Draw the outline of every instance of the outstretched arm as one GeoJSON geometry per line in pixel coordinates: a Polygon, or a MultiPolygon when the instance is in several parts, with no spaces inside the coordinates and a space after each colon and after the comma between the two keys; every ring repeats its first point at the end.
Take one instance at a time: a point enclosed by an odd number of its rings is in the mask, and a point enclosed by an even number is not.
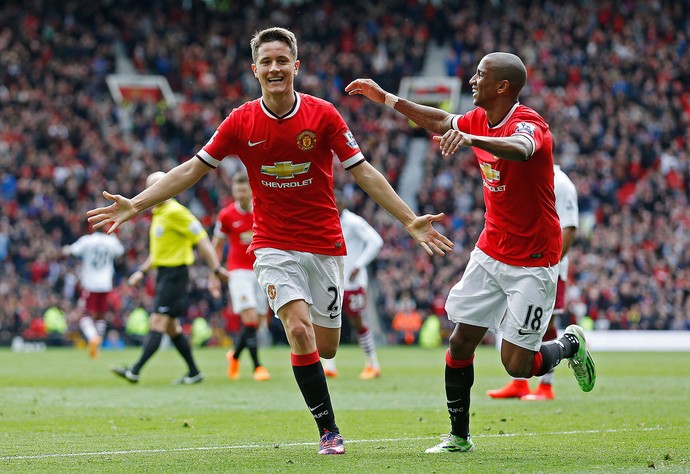
{"type": "Polygon", "coordinates": [[[110,223],[112,224],[107,231],[109,235],[121,224],[129,220],[138,214],[151,207],[173,197],[192,186],[205,174],[212,169],[197,158],[192,158],[169,171],[154,184],[147,188],[132,199],[127,198],[118,194],[111,194],[104,191],[103,196],[114,203],[109,206],[94,209],[87,212],[88,222],[92,224],[95,230],[110,223]]]}
{"type": "Polygon", "coordinates": [[[344,90],[350,95],[363,95],[373,101],[379,103],[385,103],[404,115],[418,125],[434,133],[442,134],[451,129],[451,122],[453,115],[443,110],[437,108],[421,105],[403,98],[399,98],[381,88],[377,83],[370,79],[356,79],[347,86],[344,90]]]}
{"type": "Polygon", "coordinates": [[[484,150],[499,158],[514,161],[524,161],[530,158],[533,151],[532,144],[526,137],[518,135],[514,135],[507,137],[488,137],[473,135],[456,130],[449,130],[442,136],[436,136],[432,138],[440,143],[441,153],[446,156],[450,156],[456,152],[462,147],[476,147],[484,150]]]}
{"type": "Polygon", "coordinates": [[[444,214],[417,216],[398,195],[393,189],[390,184],[372,165],[365,161],[350,169],[359,186],[379,204],[404,225],[406,229],[410,234],[426,251],[430,255],[436,254],[444,256],[446,251],[451,252],[454,245],[446,236],[441,234],[433,228],[432,223],[442,219],[444,214]]]}

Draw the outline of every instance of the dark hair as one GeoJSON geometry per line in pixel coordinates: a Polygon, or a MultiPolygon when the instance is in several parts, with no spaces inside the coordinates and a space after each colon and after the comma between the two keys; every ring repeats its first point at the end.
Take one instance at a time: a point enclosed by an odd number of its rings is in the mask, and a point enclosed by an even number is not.
{"type": "Polygon", "coordinates": [[[498,81],[506,80],[510,83],[510,87],[517,93],[521,91],[525,84],[527,79],[527,73],[525,65],[519,57],[511,53],[503,52],[494,52],[486,55],[485,58],[490,61],[494,72],[494,78],[498,81]]]}
{"type": "Polygon", "coordinates": [[[258,60],[259,48],[262,44],[275,41],[279,41],[285,43],[288,47],[292,55],[294,60],[296,60],[298,55],[297,40],[294,34],[290,31],[284,28],[278,27],[273,27],[256,32],[250,42],[250,45],[252,53],[252,59],[254,63],[258,60]]]}
{"type": "Polygon", "coordinates": [[[233,184],[242,183],[248,183],[248,177],[245,171],[239,171],[234,174],[232,178],[232,182],[233,184]]]}

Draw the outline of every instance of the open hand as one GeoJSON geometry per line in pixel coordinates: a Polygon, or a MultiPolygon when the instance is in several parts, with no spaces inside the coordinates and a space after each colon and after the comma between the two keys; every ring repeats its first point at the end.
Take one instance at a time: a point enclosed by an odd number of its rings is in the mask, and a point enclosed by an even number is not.
{"type": "Polygon", "coordinates": [[[360,79],[353,80],[344,90],[350,95],[363,95],[375,102],[380,103],[384,103],[386,92],[377,83],[370,79],[360,79]]]}
{"type": "Polygon", "coordinates": [[[107,234],[111,234],[123,223],[129,220],[138,214],[131,200],[120,195],[113,195],[103,190],[103,196],[114,203],[109,206],[94,209],[87,212],[88,222],[92,225],[95,230],[103,227],[112,222],[111,227],[107,230],[107,234]]]}
{"type": "Polygon", "coordinates": [[[445,255],[445,252],[452,252],[454,245],[448,238],[434,229],[432,223],[444,219],[444,213],[439,214],[419,216],[411,223],[406,227],[411,236],[422,246],[429,255],[433,255],[435,253],[439,255],[445,255]]]}

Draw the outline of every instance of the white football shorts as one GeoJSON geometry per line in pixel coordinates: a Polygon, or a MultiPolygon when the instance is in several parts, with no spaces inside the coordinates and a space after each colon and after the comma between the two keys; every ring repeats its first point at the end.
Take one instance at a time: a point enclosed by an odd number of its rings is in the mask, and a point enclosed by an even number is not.
{"type": "Polygon", "coordinates": [[[340,328],[343,297],[344,270],[343,257],[321,255],[305,252],[280,250],[271,248],[262,248],[254,251],[256,258],[254,270],[262,290],[268,299],[268,304],[276,315],[281,307],[290,302],[301,299],[306,301],[310,308],[311,323],[328,328],[340,328]]]}
{"type": "Polygon", "coordinates": [[[558,265],[550,267],[524,267],[507,265],[494,259],[476,247],[471,253],[468,265],[460,281],[450,290],[445,307],[449,320],[454,322],[503,331],[503,339],[528,350],[538,351],[552,315],[555,301],[558,276],[558,265]]]}
{"type": "Polygon", "coordinates": [[[255,308],[259,314],[266,314],[268,307],[267,298],[260,286],[254,271],[246,269],[238,269],[230,271],[230,279],[228,285],[233,312],[238,313],[251,308],[255,308]]]}

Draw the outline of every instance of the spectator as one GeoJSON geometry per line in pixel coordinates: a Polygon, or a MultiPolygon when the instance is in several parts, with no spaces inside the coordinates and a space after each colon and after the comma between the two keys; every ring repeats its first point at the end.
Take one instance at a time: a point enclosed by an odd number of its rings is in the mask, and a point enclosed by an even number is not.
{"type": "Polygon", "coordinates": [[[422,318],[409,294],[405,293],[402,297],[398,304],[398,309],[393,318],[392,327],[396,335],[396,342],[399,344],[412,345],[417,343],[419,332],[422,326],[422,318]]]}
{"type": "MultiPolygon", "coordinates": [[[[690,118],[687,1],[572,3],[546,9],[538,1],[464,2],[461,10],[442,2],[425,5],[399,0],[379,4],[357,0],[345,3],[307,2],[273,5],[273,10],[300,38],[310,58],[299,69],[304,91],[334,101],[374,165],[397,187],[411,137],[394,114],[362,102],[342,99],[342,84],[365,73],[390,90],[397,90],[400,74],[421,75],[429,38],[452,45],[454,71],[466,87],[479,55],[508,47],[523,52],[531,85],[523,91],[522,102],[541,111],[557,138],[555,153],[579,190],[580,236],[572,245],[568,313],[586,304],[613,328],[640,329],[639,304],[620,292],[627,284],[638,301],[646,287],[653,302],[647,321],[663,320],[660,303],[689,324],[690,224],[686,210],[690,194],[690,162],[687,129],[690,118]],[[663,257],[673,270],[664,283],[645,278],[663,257]],[[608,298],[589,300],[589,288],[610,293],[608,298]]],[[[143,4],[90,3],[73,10],[70,3],[37,1],[27,5],[11,0],[0,5],[0,202],[7,228],[0,224],[0,256],[6,246],[0,296],[19,298],[22,327],[41,315],[49,293],[68,291],[74,280],[73,268],[59,260],[59,249],[86,232],[81,215],[99,199],[98,190],[113,187],[127,194],[143,186],[143,170],[170,168],[204,142],[221,116],[259,92],[250,74],[231,65],[250,58],[240,38],[260,27],[261,4],[234,2],[227,11],[213,9],[212,2],[164,3],[151,10],[143,4]],[[175,109],[147,103],[113,104],[104,77],[129,60],[142,73],[163,74],[185,101],[175,109]],[[41,260],[43,269],[32,282],[30,263],[41,260]],[[193,26],[196,21],[207,26],[200,34],[193,26]],[[118,56],[116,45],[124,45],[125,57],[118,56]]],[[[462,272],[467,260],[467,249],[481,223],[481,188],[476,185],[476,167],[453,168],[432,149],[424,171],[430,184],[418,198],[421,211],[435,205],[432,196],[450,196],[446,223],[456,244],[456,253],[442,262],[435,258],[413,279],[406,277],[410,259],[421,264],[429,259],[413,252],[403,233],[345,176],[335,176],[337,186],[353,195],[353,211],[366,218],[385,239],[384,249],[375,263],[376,284],[384,291],[376,306],[385,327],[390,328],[395,299],[407,288],[424,313],[426,286],[432,294],[448,294],[449,276],[462,272]]],[[[184,204],[193,204],[205,226],[221,206],[223,197],[213,189],[229,189],[232,172],[214,174],[181,199],[184,204]]],[[[129,274],[146,253],[145,245],[135,238],[148,227],[144,217],[118,235],[128,250],[120,272],[129,274]]],[[[15,313],[9,306],[0,308],[0,328],[14,327],[15,313]]],[[[189,294],[192,302],[207,296],[202,277],[189,294]]],[[[125,316],[136,306],[125,296],[121,314],[125,316]]],[[[7,342],[10,332],[2,329],[0,336],[7,342]]],[[[69,320],[68,334],[77,330],[69,320]]]]}

